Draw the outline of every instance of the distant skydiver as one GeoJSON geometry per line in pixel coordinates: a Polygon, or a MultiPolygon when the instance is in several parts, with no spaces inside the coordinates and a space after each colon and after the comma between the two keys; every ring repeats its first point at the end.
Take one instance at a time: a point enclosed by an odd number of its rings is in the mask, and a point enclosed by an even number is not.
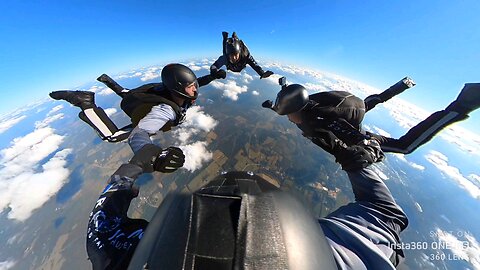
{"type": "Polygon", "coordinates": [[[284,76],[279,80],[283,88],[278,94],[274,105],[269,99],[261,105],[266,108],[271,108],[280,115],[287,115],[290,121],[296,124],[302,131],[304,136],[308,138],[315,144],[322,144],[318,138],[318,134],[322,134],[327,131],[331,131],[347,145],[353,145],[366,138],[375,138],[380,144],[383,151],[390,152],[408,154],[427,142],[440,131],[449,125],[468,118],[468,114],[480,107],[480,83],[467,83],[456,99],[443,110],[435,112],[427,118],[410,129],[405,135],[396,139],[361,130],[361,124],[365,113],[381,102],[386,101],[394,96],[415,85],[411,79],[406,77],[380,94],[372,95],[363,100],[346,91],[328,91],[309,95],[302,85],[296,84],[286,85],[284,76]]]}
{"type": "Polygon", "coordinates": [[[163,68],[161,74],[162,82],[146,84],[134,89],[129,90],[122,87],[105,74],[96,79],[104,83],[122,98],[121,108],[131,119],[132,124],[120,129],[114,123],[106,114],[102,108],[96,106],[93,92],[83,91],[55,91],[50,93],[50,97],[57,100],[64,100],[82,109],[79,115],[81,119],[94,128],[102,139],[109,142],[119,142],[128,138],[128,142],[134,153],[145,145],[152,143],[150,136],[161,130],[165,132],[178,125],[184,120],[186,111],[193,103],[197,97],[199,87],[206,85],[216,78],[209,74],[198,79],[191,69],[181,64],[169,64],[163,68]]]}
{"type": "Polygon", "coordinates": [[[226,78],[226,73],[221,67],[225,65],[228,70],[235,72],[241,72],[245,68],[247,64],[251,66],[257,73],[260,77],[260,79],[268,77],[274,73],[268,70],[266,72],[258,65],[246,46],[243,41],[239,39],[235,32],[233,32],[232,37],[228,38],[228,32],[222,32],[223,38],[223,53],[214,63],[210,68],[211,75],[217,77],[226,78]]]}
{"type": "Polygon", "coordinates": [[[324,218],[316,220],[308,209],[294,197],[251,172],[233,172],[223,173],[196,191],[182,192],[172,191],[164,198],[150,222],[142,219],[131,219],[126,216],[132,199],[138,195],[139,189],[135,185],[135,181],[142,172],[156,170],[171,172],[180,167],[184,157],[167,156],[159,164],[153,165],[151,159],[156,156],[154,145],[148,145],[137,152],[129,163],[122,165],[112,176],[90,214],[86,243],[88,255],[94,269],[217,269],[290,269],[303,270],[342,269],[393,269],[403,261],[404,255],[399,235],[408,225],[407,217],[386,186],[370,167],[372,163],[381,161],[384,156],[375,140],[351,147],[329,148],[332,135],[324,137],[328,153],[332,152],[347,173],[355,196],[355,201],[339,208],[324,218]],[[167,168],[166,163],[174,164],[167,168]]]}

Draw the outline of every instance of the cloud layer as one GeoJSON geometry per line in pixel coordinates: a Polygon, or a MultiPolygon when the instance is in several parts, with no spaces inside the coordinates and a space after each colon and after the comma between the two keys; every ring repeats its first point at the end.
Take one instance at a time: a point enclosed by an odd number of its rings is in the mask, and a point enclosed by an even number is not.
{"type": "Polygon", "coordinates": [[[474,199],[480,199],[480,187],[465,177],[460,173],[459,169],[448,164],[448,158],[440,152],[435,151],[431,151],[426,155],[426,159],[444,174],[457,183],[471,195],[474,199]]]}
{"type": "MultiPolygon", "coordinates": [[[[42,121],[35,123],[36,129],[32,132],[22,137],[15,138],[11,143],[10,147],[0,150],[0,211],[9,210],[7,218],[22,221],[27,219],[32,213],[36,209],[40,207],[54,195],[58,192],[68,178],[69,172],[65,167],[67,156],[71,153],[72,149],[65,149],[58,151],[59,146],[63,141],[64,137],[55,133],[54,129],[48,126],[52,122],[62,118],[64,114],[60,113],[52,116],[48,116],[42,121]],[[45,162],[45,159],[53,154],[53,156],[45,162]]],[[[57,105],[48,115],[59,110],[57,105]]]]}
{"type": "Polygon", "coordinates": [[[0,124],[0,134],[6,131],[12,127],[14,126],[21,121],[27,117],[23,115],[22,116],[12,117],[14,118],[3,120],[0,124]]]}
{"type": "Polygon", "coordinates": [[[439,250],[445,251],[449,251],[455,255],[457,259],[462,260],[469,262],[474,269],[480,269],[480,246],[478,242],[473,235],[468,232],[462,231],[455,232],[456,235],[454,235],[450,232],[444,231],[438,228],[437,228],[434,234],[438,237],[438,242],[439,250]]]}

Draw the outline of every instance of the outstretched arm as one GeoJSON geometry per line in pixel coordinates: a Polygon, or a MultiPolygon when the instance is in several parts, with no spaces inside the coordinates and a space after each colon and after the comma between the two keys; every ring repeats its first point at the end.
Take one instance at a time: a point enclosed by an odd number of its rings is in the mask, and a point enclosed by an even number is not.
{"type": "Polygon", "coordinates": [[[215,74],[210,74],[200,77],[197,80],[200,88],[201,87],[207,85],[211,82],[216,79],[225,79],[226,77],[226,73],[223,69],[219,69],[215,74]]]}
{"type": "Polygon", "coordinates": [[[249,64],[256,72],[260,77],[260,79],[269,77],[269,76],[273,74],[273,72],[268,70],[268,71],[265,72],[262,68],[263,67],[259,66],[251,54],[250,53],[247,60],[247,64],[249,64]]]}
{"type": "Polygon", "coordinates": [[[264,72],[262,68],[257,63],[251,54],[248,56],[247,63],[248,64],[256,71],[259,76],[262,76],[264,72]]]}
{"type": "Polygon", "coordinates": [[[399,234],[408,226],[408,220],[404,212],[396,203],[387,187],[371,167],[371,163],[382,161],[383,155],[378,144],[375,140],[365,142],[357,146],[342,147],[327,137],[323,142],[316,142],[329,149],[347,173],[355,196],[355,202],[341,207],[324,218],[319,220],[321,226],[332,247],[337,264],[342,269],[391,269],[399,264],[405,255],[399,246],[400,241],[399,234]]]}
{"type": "Polygon", "coordinates": [[[90,215],[87,234],[87,252],[94,269],[104,269],[108,267],[117,268],[115,267],[126,268],[135,248],[140,240],[146,227],[148,222],[142,219],[128,219],[127,213],[131,200],[138,195],[138,190],[133,186],[136,179],[143,171],[141,167],[131,164],[123,164],[110,178],[108,184],[96,202],[95,206],[90,215]]]}
{"type": "Polygon", "coordinates": [[[227,61],[227,59],[225,55],[221,55],[214,63],[215,64],[212,64],[210,68],[210,72],[211,74],[215,74],[222,66],[226,65],[227,61]]]}
{"type": "Polygon", "coordinates": [[[94,269],[126,269],[128,265],[136,247],[141,239],[148,224],[148,222],[142,219],[128,219],[127,212],[132,199],[138,195],[139,190],[134,184],[136,179],[144,172],[158,171],[163,172],[172,172],[182,166],[184,161],[184,156],[181,150],[174,147],[170,147],[162,150],[160,147],[150,144],[139,150],[129,162],[120,166],[110,178],[106,187],[101,194],[94,207],[90,215],[87,234],[87,253],[94,269]]]}

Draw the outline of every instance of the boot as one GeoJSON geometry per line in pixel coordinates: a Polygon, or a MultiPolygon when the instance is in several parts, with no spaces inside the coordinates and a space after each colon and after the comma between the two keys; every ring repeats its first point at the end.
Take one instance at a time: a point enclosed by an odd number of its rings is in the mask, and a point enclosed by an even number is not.
{"type": "Polygon", "coordinates": [[[122,97],[124,96],[124,92],[128,92],[128,90],[121,86],[115,81],[106,74],[103,74],[97,78],[97,81],[99,81],[103,83],[112,90],[118,95],[122,97]]]}
{"type": "Polygon", "coordinates": [[[447,108],[447,110],[454,111],[467,115],[469,113],[479,108],[480,108],[480,83],[467,83],[463,88],[455,101],[452,102],[447,108]]]}
{"type": "Polygon", "coordinates": [[[366,106],[366,110],[369,111],[370,110],[378,104],[384,102],[401,93],[407,89],[412,87],[416,85],[414,81],[410,78],[406,77],[401,80],[395,84],[390,87],[386,90],[379,94],[375,94],[367,97],[364,100],[366,106]]]}
{"type": "Polygon", "coordinates": [[[93,92],[85,91],[72,91],[65,90],[61,91],[56,91],[49,93],[50,97],[56,100],[64,100],[68,102],[74,106],[79,107],[83,110],[95,107],[94,97],[94,93],[93,92]]]}

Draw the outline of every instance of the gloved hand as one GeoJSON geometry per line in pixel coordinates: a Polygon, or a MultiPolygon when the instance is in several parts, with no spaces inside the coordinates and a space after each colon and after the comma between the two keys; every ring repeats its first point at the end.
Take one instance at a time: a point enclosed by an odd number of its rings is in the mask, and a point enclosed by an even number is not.
{"type": "Polygon", "coordinates": [[[266,78],[274,74],[272,71],[269,70],[265,72],[260,76],[260,79],[266,78]]]}
{"type": "Polygon", "coordinates": [[[173,172],[179,168],[182,167],[185,161],[185,156],[183,152],[180,148],[176,147],[169,147],[163,150],[157,157],[154,164],[154,170],[160,172],[169,173],[173,172]]]}
{"type": "Polygon", "coordinates": [[[179,168],[183,166],[185,158],[184,154],[179,148],[175,147],[171,147],[162,150],[162,148],[153,144],[147,144],[140,149],[132,158],[129,163],[134,164],[142,168],[144,172],[150,173],[154,171],[167,172],[172,172],[179,168]]]}
{"type": "Polygon", "coordinates": [[[366,167],[374,163],[379,162],[383,160],[385,156],[376,140],[365,140],[362,144],[350,146],[345,148],[338,149],[333,153],[336,158],[336,162],[340,164],[343,170],[348,171],[361,169],[366,167]]]}
{"type": "Polygon", "coordinates": [[[210,74],[216,78],[214,79],[225,79],[226,77],[226,71],[222,69],[220,69],[214,74],[210,74]]]}
{"type": "Polygon", "coordinates": [[[267,100],[263,102],[262,105],[263,108],[270,108],[270,110],[273,106],[273,102],[271,100],[267,100]]]}

